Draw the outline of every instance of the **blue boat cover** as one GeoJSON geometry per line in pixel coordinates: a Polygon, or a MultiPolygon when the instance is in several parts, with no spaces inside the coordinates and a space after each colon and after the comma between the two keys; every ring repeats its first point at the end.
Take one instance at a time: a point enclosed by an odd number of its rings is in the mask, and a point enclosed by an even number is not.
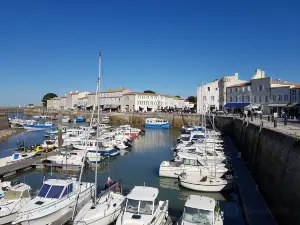
{"type": "Polygon", "coordinates": [[[226,107],[245,107],[249,105],[251,103],[247,103],[243,102],[244,103],[227,103],[223,106],[226,107]]]}

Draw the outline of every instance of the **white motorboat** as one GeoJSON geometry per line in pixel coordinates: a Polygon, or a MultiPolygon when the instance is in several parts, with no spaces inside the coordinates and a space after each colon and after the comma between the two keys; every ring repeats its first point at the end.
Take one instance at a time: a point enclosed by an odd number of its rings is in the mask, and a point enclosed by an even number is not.
{"type": "Polygon", "coordinates": [[[120,192],[120,187],[118,182],[109,182],[103,190],[101,190],[100,194],[97,198],[96,202],[92,199],[81,209],[75,218],[73,224],[76,225],[88,224],[91,225],[106,225],[111,224],[117,219],[121,212],[122,208],[122,204],[125,198],[120,192]]]}
{"type": "Polygon", "coordinates": [[[31,187],[23,183],[20,183],[14,186],[13,186],[9,189],[4,197],[0,199],[0,224],[7,224],[12,222],[15,218],[18,211],[31,199],[30,193],[31,187]]]}
{"type": "Polygon", "coordinates": [[[83,164],[84,158],[84,151],[76,150],[75,150],[68,152],[69,153],[53,156],[48,156],[47,159],[43,159],[42,162],[49,162],[53,164],[68,165],[72,165],[79,166],[83,164]]]}
{"type": "Polygon", "coordinates": [[[192,175],[194,174],[196,175],[200,174],[203,175],[207,175],[207,176],[213,173],[215,173],[217,177],[220,177],[224,175],[230,169],[228,165],[221,163],[217,164],[214,168],[210,165],[209,165],[204,161],[199,161],[197,157],[197,155],[189,154],[185,154],[187,155],[183,156],[182,161],[163,161],[160,166],[159,171],[159,176],[167,177],[176,178],[182,173],[185,172],[192,175]]]}
{"type": "Polygon", "coordinates": [[[209,176],[203,176],[199,174],[197,175],[191,175],[184,173],[183,173],[178,177],[179,181],[179,184],[184,187],[193,190],[204,192],[216,192],[229,191],[233,189],[234,184],[234,180],[232,176],[233,175],[227,175],[223,177],[209,176]]]}
{"type": "Polygon", "coordinates": [[[104,116],[101,118],[101,122],[105,124],[109,123],[110,122],[110,118],[108,116],[104,116]]]}
{"type": "Polygon", "coordinates": [[[33,157],[38,153],[34,152],[28,153],[24,152],[26,153],[21,152],[17,152],[15,153],[11,156],[5,157],[0,159],[0,167],[5,166],[9,164],[12,164],[20,161],[21,160],[27,159],[33,157]]]}
{"type": "Polygon", "coordinates": [[[158,190],[157,188],[142,186],[135,186],[132,190],[127,196],[126,199],[125,208],[122,212],[118,218],[116,223],[117,225],[134,224],[140,225],[144,224],[151,225],[162,225],[167,222],[168,214],[168,200],[164,201],[160,201],[158,198],[158,190]]]}
{"type": "Polygon", "coordinates": [[[69,220],[72,216],[73,210],[75,206],[76,200],[78,200],[77,207],[86,203],[94,191],[95,187],[93,183],[79,182],[74,178],[71,179],[49,179],[44,182],[42,187],[38,195],[34,198],[28,202],[21,208],[17,214],[15,219],[11,224],[31,225],[54,224],[58,221],[61,221],[58,223],[63,224],[69,220]]]}
{"type": "Polygon", "coordinates": [[[45,149],[54,149],[55,147],[54,143],[55,145],[55,140],[45,140],[41,145],[42,148],[45,149]]]}
{"type": "Polygon", "coordinates": [[[62,123],[70,123],[72,121],[70,117],[68,116],[64,116],[62,119],[62,123]]]}
{"type": "Polygon", "coordinates": [[[187,200],[184,207],[184,211],[182,215],[178,221],[177,221],[176,225],[186,225],[184,224],[193,225],[205,224],[210,225],[223,225],[223,212],[220,212],[220,209],[218,205],[214,199],[212,198],[201,196],[194,195],[190,195],[187,200]]]}

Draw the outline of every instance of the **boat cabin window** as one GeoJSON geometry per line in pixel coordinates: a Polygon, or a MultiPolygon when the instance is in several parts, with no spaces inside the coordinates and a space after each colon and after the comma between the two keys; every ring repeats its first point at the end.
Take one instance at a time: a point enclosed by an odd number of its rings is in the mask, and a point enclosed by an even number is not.
{"type": "Polygon", "coordinates": [[[184,209],[183,220],[190,223],[197,224],[213,225],[213,218],[214,212],[201,209],[199,209],[188,207],[184,207],[184,209]]]}
{"type": "Polygon", "coordinates": [[[199,165],[198,161],[193,159],[184,159],[183,163],[185,164],[183,165],[192,165],[196,166],[199,165]]]}
{"type": "Polygon", "coordinates": [[[52,185],[52,186],[47,184],[43,184],[43,185],[40,191],[38,196],[46,198],[59,198],[64,188],[64,186],[60,186],[52,185]]]}
{"type": "Polygon", "coordinates": [[[151,201],[142,201],[130,199],[127,199],[127,201],[126,212],[130,212],[135,214],[139,214],[152,215],[153,207],[153,202],[151,201]]]}
{"type": "Polygon", "coordinates": [[[189,136],[187,137],[182,137],[181,140],[185,141],[189,141],[190,137],[189,136]]]}
{"type": "Polygon", "coordinates": [[[29,190],[24,190],[22,193],[21,198],[29,198],[30,197],[29,190]]]}
{"type": "Polygon", "coordinates": [[[5,195],[4,194],[4,199],[6,200],[10,200],[19,199],[22,193],[21,191],[10,190],[9,189],[5,195]]]}
{"type": "Polygon", "coordinates": [[[63,194],[62,197],[66,195],[67,195],[73,191],[73,184],[69,184],[65,189],[63,194]]]}

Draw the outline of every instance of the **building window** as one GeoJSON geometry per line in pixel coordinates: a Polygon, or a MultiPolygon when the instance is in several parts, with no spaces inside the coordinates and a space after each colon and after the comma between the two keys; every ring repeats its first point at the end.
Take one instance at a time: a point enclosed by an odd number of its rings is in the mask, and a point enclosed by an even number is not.
{"type": "Polygon", "coordinates": [[[258,89],[259,91],[263,91],[264,89],[264,85],[259,85],[258,89]]]}
{"type": "Polygon", "coordinates": [[[235,102],[238,102],[238,96],[235,97],[235,102]]]}
{"type": "Polygon", "coordinates": [[[292,102],[296,102],[296,95],[293,95],[292,98],[292,102]]]}
{"type": "Polygon", "coordinates": [[[276,102],[276,95],[273,95],[272,98],[273,102],[276,102]]]}
{"type": "Polygon", "coordinates": [[[292,90],[292,95],[296,95],[296,90],[292,90]]]}
{"type": "Polygon", "coordinates": [[[258,102],[257,101],[256,97],[258,96],[254,96],[254,103],[258,102]]]}
{"type": "Polygon", "coordinates": [[[214,101],[214,96],[211,96],[211,100],[214,101]]]}
{"type": "Polygon", "coordinates": [[[208,91],[210,91],[210,87],[208,87],[208,91]]]}
{"type": "Polygon", "coordinates": [[[235,88],[235,92],[238,92],[238,88],[235,88]]]}
{"type": "Polygon", "coordinates": [[[233,91],[232,88],[229,88],[230,93],[234,92],[233,91]]]}
{"type": "Polygon", "coordinates": [[[242,102],[245,102],[245,98],[246,97],[242,96],[242,102]]]}
{"type": "Polygon", "coordinates": [[[245,90],[245,87],[242,87],[242,92],[246,91],[245,90]]]}
{"type": "Polygon", "coordinates": [[[249,104],[250,100],[250,96],[247,96],[247,101],[249,104]]]}
{"type": "Polygon", "coordinates": [[[206,96],[203,96],[203,101],[206,101],[206,96]]]}
{"type": "Polygon", "coordinates": [[[218,90],[218,88],[215,88],[215,90],[218,90]]]}
{"type": "Polygon", "coordinates": [[[278,101],[282,101],[282,95],[278,95],[278,101]]]}
{"type": "Polygon", "coordinates": [[[268,96],[265,96],[265,102],[268,102],[268,96]]]}
{"type": "Polygon", "coordinates": [[[259,96],[259,102],[262,102],[262,96],[259,96]]]}
{"type": "Polygon", "coordinates": [[[248,90],[250,93],[251,89],[251,86],[248,86],[248,90]]]}
{"type": "Polygon", "coordinates": [[[284,100],[287,101],[289,100],[289,95],[287,94],[284,95],[284,100]]]}
{"type": "Polygon", "coordinates": [[[230,96],[230,102],[232,102],[233,98],[232,100],[232,96],[230,96]]]}

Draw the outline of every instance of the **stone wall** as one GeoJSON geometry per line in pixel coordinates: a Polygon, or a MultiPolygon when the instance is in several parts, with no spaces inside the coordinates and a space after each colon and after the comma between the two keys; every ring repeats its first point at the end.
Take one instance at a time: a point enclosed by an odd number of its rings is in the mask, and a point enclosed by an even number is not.
{"type": "Polygon", "coordinates": [[[227,135],[231,137],[241,153],[243,159],[252,175],[269,206],[272,212],[279,224],[300,224],[300,212],[299,214],[300,205],[300,140],[291,136],[269,129],[254,125],[250,123],[248,124],[242,120],[222,117],[216,117],[216,126],[227,135]]]}
{"type": "Polygon", "coordinates": [[[8,119],[7,114],[3,113],[0,113],[0,130],[8,129],[9,127],[9,123],[8,119]]]}

